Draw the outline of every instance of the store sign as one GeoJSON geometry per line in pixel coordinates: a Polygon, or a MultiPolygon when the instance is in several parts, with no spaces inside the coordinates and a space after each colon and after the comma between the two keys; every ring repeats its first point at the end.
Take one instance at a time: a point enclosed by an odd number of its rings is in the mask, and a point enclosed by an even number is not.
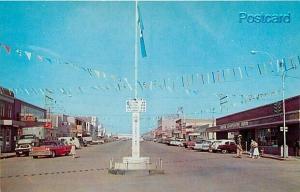
{"type": "Polygon", "coordinates": [[[45,122],[44,127],[45,128],[52,128],[52,123],[50,122],[45,122]]]}
{"type": "Polygon", "coordinates": [[[241,128],[249,125],[249,122],[247,121],[243,121],[239,122],[235,122],[226,124],[220,126],[220,129],[232,129],[241,128]]]}

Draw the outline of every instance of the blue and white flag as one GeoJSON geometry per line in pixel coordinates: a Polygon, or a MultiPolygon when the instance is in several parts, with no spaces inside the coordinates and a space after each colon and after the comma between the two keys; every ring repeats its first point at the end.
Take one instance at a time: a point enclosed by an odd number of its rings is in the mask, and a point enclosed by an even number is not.
{"type": "Polygon", "coordinates": [[[139,6],[138,8],[138,24],[140,31],[140,45],[142,57],[147,57],[147,55],[144,41],[143,32],[144,28],[141,16],[139,6]]]}

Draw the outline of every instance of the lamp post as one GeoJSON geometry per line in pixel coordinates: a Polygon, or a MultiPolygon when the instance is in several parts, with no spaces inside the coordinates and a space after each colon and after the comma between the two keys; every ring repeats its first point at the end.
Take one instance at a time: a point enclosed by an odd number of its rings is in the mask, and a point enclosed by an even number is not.
{"type": "MultiPolygon", "coordinates": [[[[288,69],[285,68],[285,64],[283,60],[282,62],[279,63],[279,67],[281,67],[281,71],[282,89],[282,99],[283,117],[283,152],[283,158],[287,158],[286,145],[286,133],[287,129],[286,124],[286,120],[285,103],[285,82],[286,72],[294,68],[292,67],[288,69]]],[[[269,53],[264,51],[259,51],[253,50],[249,52],[254,55],[254,54],[259,53],[267,55],[270,59],[272,61],[277,59],[274,56],[269,53]]]]}
{"type": "Polygon", "coordinates": [[[286,151],[286,133],[287,129],[286,124],[286,120],[285,103],[285,80],[287,71],[292,70],[290,69],[294,69],[294,67],[292,67],[288,69],[286,69],[284,61],[282,63],[281,61],[282,75],[282,94],[283,116],[283,135],[284,139],[283,137],[284,142],[283,140],[284,145],[283,150],[283,157],[286,158],[287,158],[288,151],[287,153],[286,151]]]}

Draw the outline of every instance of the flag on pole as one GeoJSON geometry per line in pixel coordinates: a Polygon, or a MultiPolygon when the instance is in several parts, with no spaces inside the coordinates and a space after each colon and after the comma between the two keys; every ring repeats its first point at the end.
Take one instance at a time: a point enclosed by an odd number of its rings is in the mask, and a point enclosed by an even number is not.
{"type": "Polygon", "coordinates": [[[140,32],[140,45],[142,57],[147,57],[147,55],[145,45],[143,36],[143,32],[144,28],[141,16],[139,7],[137,7],[138,11],[138,24],[140,32]]]}

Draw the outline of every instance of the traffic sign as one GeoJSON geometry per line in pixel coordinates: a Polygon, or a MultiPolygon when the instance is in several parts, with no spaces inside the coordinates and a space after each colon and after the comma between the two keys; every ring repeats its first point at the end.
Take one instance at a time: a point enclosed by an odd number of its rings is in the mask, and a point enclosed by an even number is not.
{"type": "Polygon", "coordinates": [[[132,100],[127,100],[126,103],[126,112],[146,112],[146,101],[142,99],[130,99],[132,100]]]}
{"type": "MultiPolygon", "coordinates": [[[[288,127],[285,127],[285,132],[288,132],[288,127]]],[[[280,127],[280,131],[283,131],[283,127],[280,127]]]]}

